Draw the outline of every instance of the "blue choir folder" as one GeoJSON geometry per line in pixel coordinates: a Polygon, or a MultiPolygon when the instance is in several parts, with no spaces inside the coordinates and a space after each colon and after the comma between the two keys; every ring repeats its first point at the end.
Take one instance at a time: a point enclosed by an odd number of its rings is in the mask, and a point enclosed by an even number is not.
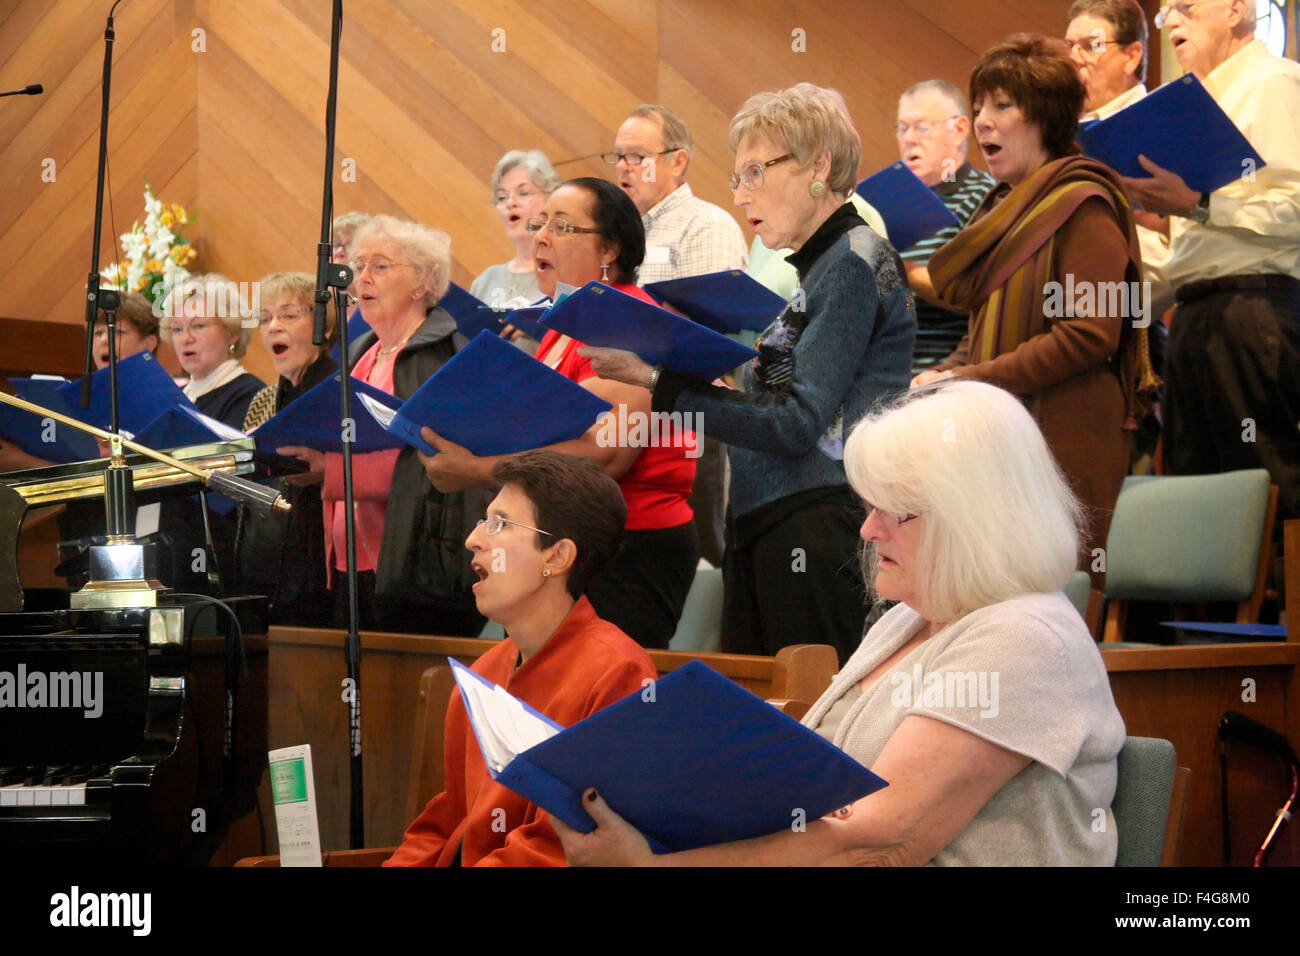
{"type": "Polygon", "coordinates": [[[1288,630],[1286,624],[1274,625],[1258,623],[1193,622],[1189,621],[1161,621],[1161,626],[1185,630],[1227,635],[1240,638],[1286,639],[1288,630]]]}
{"type": "Polygon", "coordinates": [[[728,270],[709,274],[676,279],[648,284],[644,290],[662,302],[672,306],[698,323],[725,334],[734,334],[744,331],[764,331],[787,306],[786,301],[741,270],[728,270]]]}
{"type": "Polygon", "coordinates": [[[494,309],[454,283],[450,283],[447,291],[437,305],[450,314],[455,321],[458,329],[465,338],[472,340],[482,331],[486,329],[498,334],[502,331],[504,311],[494,309]]]}
{"type": "Polygon", "coordinates": [[[883,787],[887,783],[812,731],[696,660],[565,729],[452,659],[455,676],[490,773],[498,781],[583,833],[596,827],[582,803],[582,790],[594,786],[609,805],[645,835],[655,852],[672,852],[775,833],[801,820],[813,821],[883,787]]]}
{"type": "MultiPolygon", "coordinates": [[[[143,351],[117,362],[118,377],[119,423],[121,428],[134,434],[140,432],[165,409],[174,406],[194,406],[152,353],[143,351]]],[[[110,423],[109,368],[103,368],[92,374],[91,381],[91,401],[89,409],[80,408],[81,381],[67,383],[58,387],[57,392],[79,420],[107,429],[110,423]]]]}
{"type": "Polygon", "coordinates": [[[542,322],[543,327],[555,329],[587,345],[630,350],[651,365],[658,365],[683,374],[709,380],[724,374],[756,357],[758,353],[718,332],[596,281],[592,281],[551,307],[542,322]]]}
{"type": "Polygon", "coordinates": [[[66,408],[66,404],[58,392],[58,388],[68,382],[67,378],[52,376],[36,376],[27,378],[15,378],[10,380],[18,397],[23,398],[31,402],[43,405],[67,414],[72,414],[66,408]]]}
{"type": "MultiPolygon", "coordinates": [[[[276,447],[301,446],[324,452],[342,453],[343,447],[343,431],[341,421],[341,391],[339,374],[335,374],[292,401],[251,433],[260,450],[273,453],[276,447]]],[[[380,414],[393,414],[400,403],[399,399],[357,378],[350,378],[352,416],[354,427],[351,436],[353,453],[364,453],[404,447],[406,442],[386,430],[376,419],[370,403],[377,407],[380,414]]]]}
{"type": "Polygon", "coordinates": [[[134,440],[148,447],[163,450],[235,440],[245,437],[242,432],[219,421],[202,414],[193,406],[169,406],[141,430],[132,436],[134,440]]]}
{"type": "MultiPolygon", "coordinates": [[[[43,416],[0,403],[0,438],[11,442],[27,453],[58,464],[93,460],[101,458],[96,440],[91,436],[43,416]]],[[[57,395],[42,393],[40,389],[31,389],[22,384],[26,380],[12,380],[18,396],[70,417],[76,417],[57,395]]]]}
{"type": "Polygon", "coordinates": [[[962,225],[933,189],[923,183],[903,162],[898,161],[871,175],[858,184],[855,191],[879,212],[885,223],[890,241],[898,252],[904,251],[944,228],[962,225]]]}
{"type": "Polygon", "coordinates": [[[578,438],[612,405],[485,329],[446,363],[406,401],[386,425],[387,429],[427,455],[437,452],[419,435],[422,425],[479,456],[508,454],[578,438]]]}
{"type": "Polygon", "coordinates": [[[1139,154],[1182,177],[1189,187],[1198,192],[1211,192],[1242,176],[1246,171],[1263,167],[1265,162],[1193,74],[1189,74],[1167,84],[1115,114],[1080,130],[1077,139],[1085,154],[1110,166],[1123,176],[1147,179],[1150,174],[1138,163],[1139,154]]]}

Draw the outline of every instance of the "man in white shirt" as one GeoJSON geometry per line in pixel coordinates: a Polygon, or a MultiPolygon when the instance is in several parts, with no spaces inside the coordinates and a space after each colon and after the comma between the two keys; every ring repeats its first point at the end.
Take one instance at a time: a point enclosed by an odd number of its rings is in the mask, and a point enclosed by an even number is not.
{"type": "Polygon", "coordinates": [[[1069,10],[1065,38],[1085,89],[1084,111],[1080,117],[1080,124],[1106,118],[1145,96],[1146,88],[1148,30],[1144,11],[1136,0],[1076,0],[1069,10]]]}
{"type": "MultiPolygon", "coordinates": [[[[638,285],[734,269],[744,269],[749,257],[739,224],[728,211],[694,196],[686,180],[693,145],[688,127],[678,115],[661,105],[643,104],[634,109],[617,131],[613,150],[602,154],[603,160],[617,168],[618,184],[630,197],[641,214],[646,236],[645,257],[638,273],[638,285]]],[[[724,542],[725,477],[726,457],[722,445],[704,435],[691,504],[703,558],[720,567],[724,542]]]]}
{"type": "Polygon", "coordinates": [[[1300,517],[1300,241],[1300,64],[1272,55],[1255,36],[1254,0],[1182,0],[1162,8],[1157,18],[1184,69],[1194,73],[1266,163],[1260,168],[1244,157],[1241,177],[1211,193],[1196,194],[1178,175],[1140,158],[1152,177],[1123,180],[1133,200],[1145,210],[1170,215],[1170,256],[1154,270],[1176,294],[1166,366],[1165,465],[1170,474],[1197,474],[1256,467],[1266,467],[1279,488],[1279,517],[1300,517]]]}

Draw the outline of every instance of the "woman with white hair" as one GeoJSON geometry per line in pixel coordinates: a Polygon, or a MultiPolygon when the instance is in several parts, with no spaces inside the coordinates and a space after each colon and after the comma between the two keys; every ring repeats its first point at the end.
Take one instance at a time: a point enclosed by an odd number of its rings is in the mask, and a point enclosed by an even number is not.
{"type": "Polygon", "coordinates": [[[246,353],[257,319],[242,309],[237,284],[216,272],[191,277],[171,293],[162,323],[163,337],[170,341],[182,367],[190,378],[184,389],[185,395],[205,414],[235,428],[241,428],[251,400],[265,386],[261,380],[249,372],[239,361],[246,353]]]}
{"type": "MultiPolygon", "coordinates": [[[[491,497],[485,491],[443,495],[429,484],[413,447],[353,456],[359,607],[362,628],[458,635],[477,634],[485,621],[477,612],[470,587],[478,580],[462,542],[491,497]]],[[[455,321],[436,304],[448,289],[451,261],[450,240],[446,233],[409,221],[379,214],[359,229],[351,244],[355,294],[370,330],[350,344],[352,375],[400,399],[407,399],[455,353],[455,321]]],[[[327,574],[334,597],[336,626],[346,626],[346,590],[338,577],[346,567],[342,456],[290,445],[276,450],[307,461],[310,472],[323,475],[327,574]]]]}
{"type": "Polygon", "coordinates": [[[694,412],[705,433],[730,446],[731,481],[724,560],[723,651],[774,656],[782,646],[806,642],[810,633],[837,648],[843,661],[859,643],[867,613],[860,581],[853,572],[857,521],[842,462],[845,427],[908,381],[916,327],[915,308],[899,256],[846,201],[854,191],[862,146],[841,94],[804,82],[789,89],[753,95],[732,120],[728,140],[737,160],[730,185],[753,230],[770,249],[792,248],[789,261],[799,272],[800,286],[787,308],[757,339],[758,356],[745,370],[741,392],[647,365],[630,351],[580,349],[600,376],[652,389],[654,412],[694,412]]]}
{"type": "Polygon", "coordinates": [[[476,297],[496,309],[512,309],[526,306],[542,298],[534,270],[532,234],[527,229],[528,220],[540,214],[550,194],[562,183],[545,154],[538,150],[511,150],[500,159],[491,175],[490,190],[494,207],[515,250],[514,256],[510,261],[490,266],[477,276],[469,290],[476,297]]]}
{"type": "Polygon", "coordinates": [[[590,790],[584,805],[600,826],[585,836],[553,820],[571,864],[648,863],[694,865],[858,864],[933,865],[1114,865],[1117,849],[1116,823],[1110,809],[1125,729],[1094,641],[1061,588],[1074,570],[1080,510],[1033,419],[1014,396],[984,382],[960,382],[926,389],[864,420],[853,431],[845,447],[846,473],[869,512],[859,532],[868,552],[867,575],[878,597],[899,602],[880,619],[802,722],[887,781],[889,786],[795,833],[787,829],[764,837],[655,857],[641,836],[590,790]]]}

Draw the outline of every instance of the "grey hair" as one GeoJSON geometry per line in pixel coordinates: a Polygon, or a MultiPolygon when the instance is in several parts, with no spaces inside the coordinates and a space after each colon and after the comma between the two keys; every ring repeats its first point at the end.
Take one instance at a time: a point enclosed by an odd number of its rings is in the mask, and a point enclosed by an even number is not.
{"type": "Polygon", "coordinates": [[[539,150],[511,150],[503,155],[494,169],[490,181],[490,194],[494,202],[502,177],[516,169],[525,169],[531,183],[548,196],[558,188],[562,181],[546,155],[539,150]]]}
{"type": "Polygon", "coordinates": [[[260,307],[257,303],[259,296],[257,288],[253,289],[254,302],[252,306],[242,301],[238,284],[225,275],[214,272],[192,275],[169,291],[163,303],[164,308],[160,323],[160,330],[163,337],[170,340],[172,336],[172,322],[175,317],[190,315],[217,319],[235,339],[233,357],[237,359],[244,357],[258,319],[252,310],[260,307]]]}
{"type": "Polygon", "coordinates": [[[933,92],[945,97],[956,112],[969,120],[972,119],[971,109],[964,93],[955,84],[940,78],[934,78],[918,82],[906,89],[899,97],[900,102],[905,99],[927,92],[933,92]]]}
{"type": "Polygon", "coordinates": [[[421,224],[387,215],[376,215],[353,236],[351,248],[356,249],[367,239],[375,239],[389,243],[401,249],[402,260],[422,277],[426,287],[424,302],[427,309],[435,305],[447,292],[450,281],[451,257],[451,240],[448,234],[421,224]]]}
{"type": "Polygon", "coordinates": [[[803,82],[784,90],[758,93],[748,99],[731,121],[728,140],[733,154],[744,139],[754,135],[766,136],[776,142],[783,143],[802,167],[810,166],[823,152],[829,152],[831,159],[826,185],[831,192],[848,197],[855,187],[861,154],[861,140],[853,124],[843,97],[837,90],[803,82]]]}
{"type": "Polygon", "coordinates": [[[919,554],[918,599],[932,620],[950,622],[973,610],[1025,594],[1060,591],[1077,565],[1082,511],[1031,415],[1014,395],[986,383],[958,380],[913,390],[894,403],[868,415],[853,428],[844,448],[846,474],[855,492],[886,514],[919,514],[924,522],[919,554]]]}

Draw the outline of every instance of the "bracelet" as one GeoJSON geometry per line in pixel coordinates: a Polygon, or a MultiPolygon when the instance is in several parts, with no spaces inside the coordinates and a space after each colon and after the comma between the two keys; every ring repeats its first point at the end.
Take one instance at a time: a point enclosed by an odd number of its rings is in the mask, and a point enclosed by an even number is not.
{"type": "Polygon", "coordinates": [[[651,393],[653,393],[657,385],[662,370],[662,366],[656,366],[651,369],[649,383],[647,387],[651,393]]]}

